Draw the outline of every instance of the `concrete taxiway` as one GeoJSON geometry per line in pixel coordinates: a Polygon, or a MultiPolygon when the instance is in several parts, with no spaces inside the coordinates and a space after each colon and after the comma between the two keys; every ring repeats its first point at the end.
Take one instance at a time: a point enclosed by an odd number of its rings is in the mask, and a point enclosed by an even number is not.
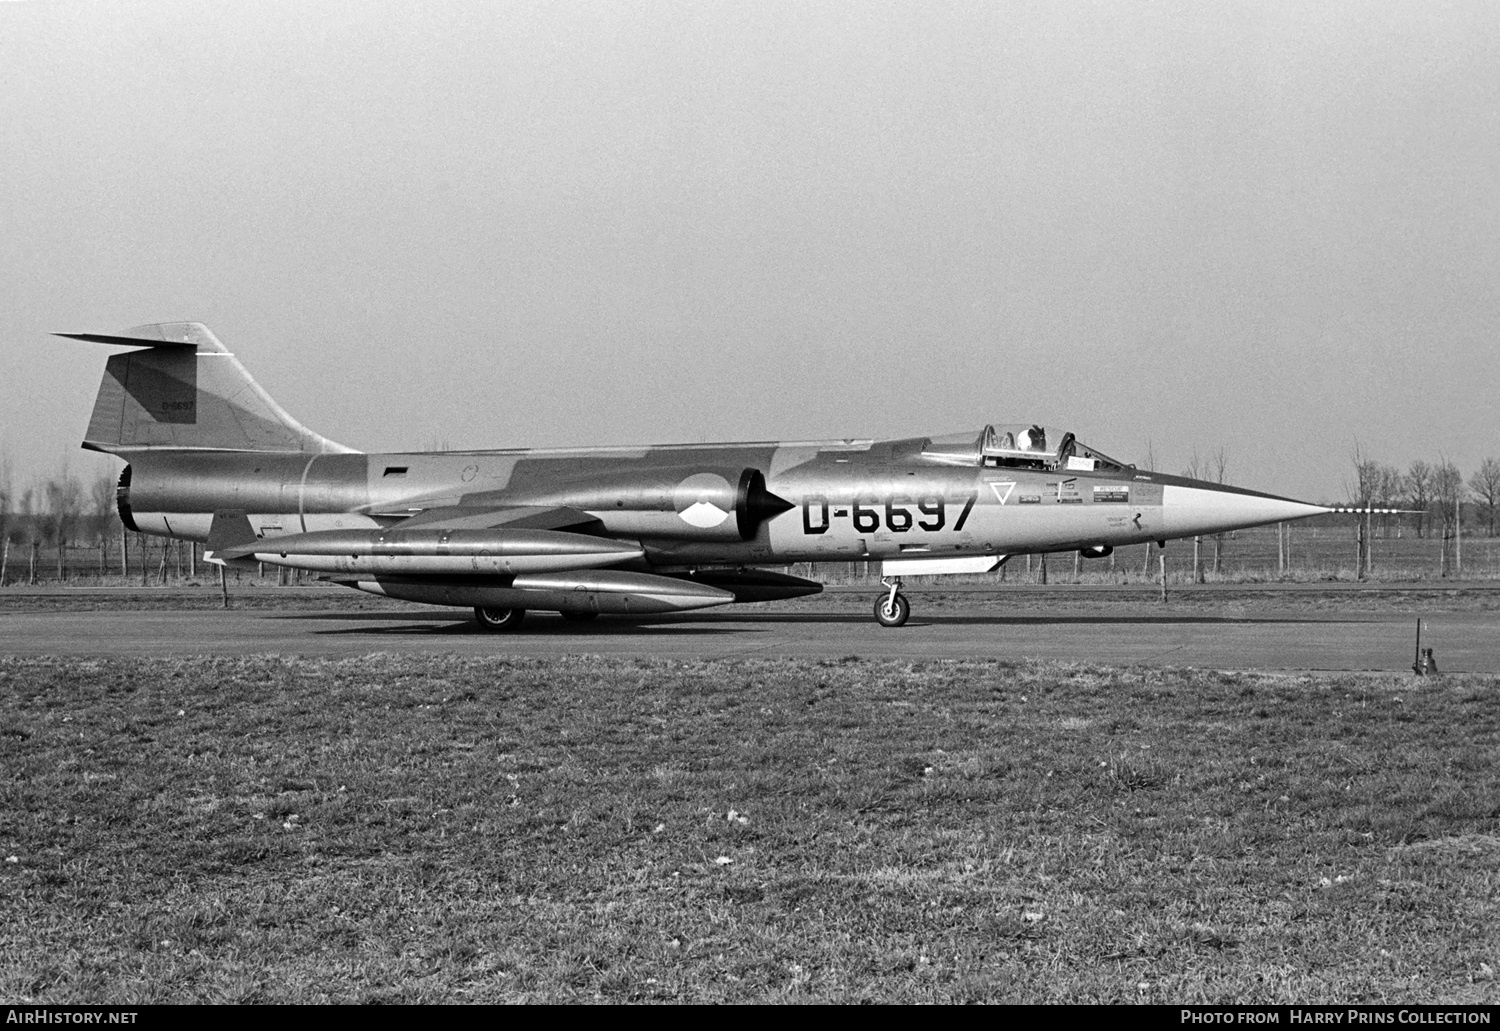
{"type": "Polygon", "coordinates": [[[730,609],[653,618],[603,618],[588,624],[570,623],[550,614],[531,614],[518,633],[482,632],[464,611],[416,607],[361,612],[330,604],[327,609],[109,609],[85,611],[14,604],[0,614],[0,655],[90,657],[276,653],[323,657],[357,656],[377,652],[467,655],[553,655],[592,654],[711,658],[748,657],[982,658],[1041,659],[1111,665],[1187,666],[1244,670],[1404,671],[1412,664],[1416,617],[1424,618],[1423,645],[1434,648],[1442,672],[1500,672],[1500,610],[1486,605],[1452,606],[1440,597],[1414,611],[1355,610],[1339,605],[1309,612],[1307,606],[1273,601],[1244,612],[1184,603],[1167,606],[1074,602],[1052,611],[1038,597],[1013,597],[998,607],[993,597],[956,593],[932,604],[918,603],[908,626],[893,630],[876,626],[862,604],[858,609],[778,611],[730,609]]]}

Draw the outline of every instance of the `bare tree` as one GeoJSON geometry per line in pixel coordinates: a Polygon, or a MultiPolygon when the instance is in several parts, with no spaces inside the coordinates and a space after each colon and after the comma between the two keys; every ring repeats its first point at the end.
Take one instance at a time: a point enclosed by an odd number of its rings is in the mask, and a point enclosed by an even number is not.
{"type": "Polygon", "coordinates": [[[1194,447],[1190,460],[1182,474],[1183,476],[1194,479],[1201,479],[1205,478],[1203,473],[1204,465],[1196,447],[1194,447]]]}
{"type": "MultiPolygon", "coordinates": [[[[1392,466],[1383,464],[1378,469],[1375,500],[1378,507],[1391,508],[1399,506],[1403,492],[1403,477],[1399,470],[1392,466]]],[[[1389,537],[1389,515],[1382,514],[1381,519],[1383,536],[1389,537]]],[[[1399,537],[1401,524],[1397,517],[1397,532],[1399,537]]]]}
{"type": "Polygon", "coordinates": [[[1368,510],[1373,507],[1381,488],[1381,466],[1364,452],[1360,444],[1356,440],[1351,455],[1355,471],[1355,481],[1351,488],[1346,486],[1353,508],[1366,510],[1356,514],[1357,521],[1356,536],[1356,576],[1363,581],[1373,569],[1371,538],[1372,518],[1368,510]]]}
{"type": "Polygon", "coordinates": [[[1445,536],[1449,536],[1453,533],[1458,514],[1458,507],[1461,502],[1464,491],[1464,483],[1461,471],[1452,463],[1444,460],[1433,470],[1433,499],[1439,506],[1441,521],[1445,536]]]}
{"type": "Polygon", "coordinates": [[[1418,459],[1411,462],[1404,479],[1405,495],[1411,508],[1417,510],[1417,535],[1421,538],[1424,534],[1424,521],[1429,507],[1433,499],[1433,468],[1423,460],[1418,459]]]}
{"type": "MultiPolygon", "coordinates": [[[[1227,455],[1225,447],[1221,445],[1215,451],[1210,461],[1210,467],[1207,471],[1211,472],[1214,482],[1221,484],[1225,483],[1227,463],[1227,455]]],[[[1222,570],[1222,551],[1226,534],[1220,533],[1214,535],[1214,541],[1215,549],[1214,553],[1213,570],[1217,576],[1222,570]]]]}
{"type": "Polygon", "coordinates": [[[34,585],[37,581],[36,570],[39,544],[35,514],[35,488],[29,485],[21,494],[18,509],[18,539],[25,541],[29,546],[28,584],[34,585]]]}
{"type": "Polygon", "coordinates": [[[98,572],[101,577],[105,575],[108,565],[108,542],[113,533],[117,518],[115,502],[115,478],[106,472],[97,476],[90,484],[88,501],[91,533],[99,550],[98,572]]]}
{"type": "MultiPolygon", "coordinates": [[[[1192,579],[1194,583],[1205,583],[1201,549],[1202,539],[1201,535],[1194,535],[1193,540],[1193,565],[1192,579]]],[[[1183,473],[1187,477],[1193,479],[1204,479],[1203,464],[1195,445],[1191,458],[1183,473]]]]}
{"type": "Polygon", "coordinates": [[[1469,489],[1482,503],[1487,515],[1487,535],[1491,537],[1495,536],[1495,523],[1497,504],[1500,504],[1500,460],[1490,457],[1483,460],[1478,470],[1469,480],[1469,489]]]}
{"type": "Polygon", "coordinates": [[[1359,508],[1372,507],[1381,489],[1381,465],[1367,456],[1357,441],[1351,453],[1355,471],[1355,481],[1352,487],[1346,487],[1352,505],[1359,508]]]}
{"type": "Polygon", "coordinates": [[[12,470],[10,461],[8,457],[0,460],[0,587],[5,584],[9,553],[14,523],[12,508],[14,500],[12,493],[12,470]]]}
{"type": "Polygon", "coordinates": [[[45,485],[46,509],[43,519],[44,541],[49,541],[57,548],[57,568],[59,581],[66,578],[66,552],[68,543],[75,534],[82,509],[82,487],[65,467],[59,477],[50,481],[45,485]]]}
{"type": "Polygon", "coordinates": [[[1459,524],[1464,484],[1462,475],[1457,466],[1443,458],[1433,471],[1433,492],[1439,511],[1442,528],[1442,548],[1440,567],[1444,575],[1458,571],[1460,563],[1457,541],[1461,528],[1459,524]],[[1449,540],[1455,541],[1453,560],[1449,559],[1449,540]]]}

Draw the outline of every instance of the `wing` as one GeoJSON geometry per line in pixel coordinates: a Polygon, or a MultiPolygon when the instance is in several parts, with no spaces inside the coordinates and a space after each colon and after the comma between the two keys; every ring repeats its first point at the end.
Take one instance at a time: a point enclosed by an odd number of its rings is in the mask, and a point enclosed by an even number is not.
{"type": "Polygon", "coordinates": [[[736,601],[795,596],[820,590],[820,584],[760,571],[664,575],[642,571],[643,548],[638,542],[605,535],[602,522],[580,510],[563,507],[506,507],[447,506],[429,509],[381,529],[331,530],[256,539],[243,511],[216,513],[210,534],[213,561],[231,564],[251,560],[333,574],[327,578],[371,593],[430,603],[501,609],[541,608],[574,613],[615,612],[641,614],[700,608],[736,601]]]}

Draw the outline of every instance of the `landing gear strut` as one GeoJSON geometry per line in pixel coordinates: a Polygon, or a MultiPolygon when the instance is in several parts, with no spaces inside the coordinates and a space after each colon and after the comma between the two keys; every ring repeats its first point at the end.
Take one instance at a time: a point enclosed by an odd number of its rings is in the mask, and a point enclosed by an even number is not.
{"type": "Polygon", "coordinates": [[[906,623],[910,614],[910,605],[905,596],[900,593],[901,582],[899,578],[881,580],[882,586],[887,587],[889,593],[878,598],[874,606],[875,619],[884,627],[900,627],[906,623]]]}
{"type": "Polygon", "coordinates": [[[511,609],[476,607],[474,611],[476,619],[481,628],[491,632],[512,631],[521,623],[527,610],[518,608],[511,609]]]}

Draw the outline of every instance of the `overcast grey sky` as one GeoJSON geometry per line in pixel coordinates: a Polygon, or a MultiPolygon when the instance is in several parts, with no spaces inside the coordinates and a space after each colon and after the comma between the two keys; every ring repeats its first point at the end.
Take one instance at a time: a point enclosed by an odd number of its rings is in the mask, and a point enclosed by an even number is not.
{"type": "Polygon", "coordinates": [[[1064,428],[1125,460],[1143,460],[1148,440],[1167,471],[1224,446],[1232,483],[1314,499],[1341,497],[1355,438],[1372,457],[1397,464],[1445,454],[1469,474],[1500,442],[1500,3],[1226,3],[585,3],[0,3],[0,443],[23,480],[62,463],[90,476],[120,463],[77,451],[108,348],[49,338],[50,331],[111,332],[150,321],[205,321],[293,415],[360,450],[935,434],[1024,419],[1064,428]]]}

